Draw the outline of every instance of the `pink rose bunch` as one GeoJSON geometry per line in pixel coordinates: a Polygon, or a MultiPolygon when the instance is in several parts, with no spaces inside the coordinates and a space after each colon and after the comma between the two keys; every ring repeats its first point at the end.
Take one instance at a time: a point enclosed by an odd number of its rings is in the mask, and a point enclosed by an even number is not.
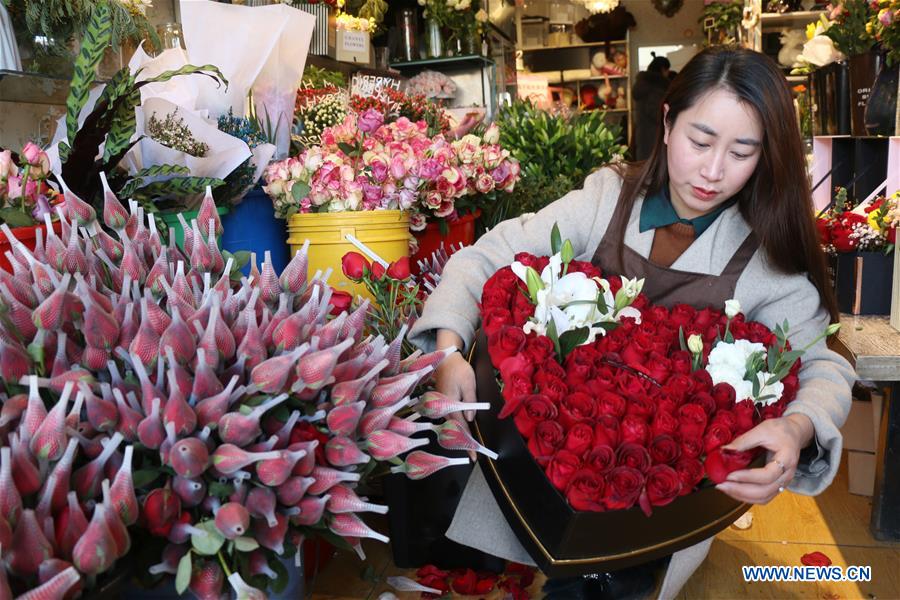
{"type": "Polygon", "coordinates": [[[357,210],[402,209],[411,212],[411,230],[423,230],[429,217],[454,219],[459,211],[472,210],[496,192],[511,192],[519,176],[519,163],[497,144],[497,127],[489,128],[484,137],[469,135],[457,141],[450,141],[441,134],[429,138],[427,122],[402,118],[385,124],[383,115],[372,107],[359,114],[348,114],[342,123],[323,131],[320,146],[311,147],[299,156],[269,165],[266,174],[266,191],[273,199],[279,214],[357,210]]]}
{"type": "Polygon", "coordinates": [[[26,225],[32,220],[41,221],[44,215],[51,212],[50,201],[54,193],[45,182],[50,173],[50,165],[48,156],[41,148],[29,141],[24,147],[16,163],[10,150],[0,150],[0,209],[18,209],[22,216],[15,215],[13,211],[4,210],[2,221],[8,222],[12,227],[26,225]]]}

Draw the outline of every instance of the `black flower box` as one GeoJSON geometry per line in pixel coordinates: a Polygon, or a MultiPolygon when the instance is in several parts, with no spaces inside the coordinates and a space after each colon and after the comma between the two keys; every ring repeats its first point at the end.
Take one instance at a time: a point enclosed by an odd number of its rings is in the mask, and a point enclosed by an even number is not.
{"type": "Polygon", "coordinates": [[[882,251],[867,251],[865,252],[841,253],[836,255],[832,261],[833,276],[840,312],[855,315],[890,315],[892,295],[894,253],[885,255],[882,251]]]}
{"type": "MultiPolygon", "coordinates": [[[[475,370],[479,401],[491,403],[491,409],[478,411],[473,427],[473,434],[481,443],[499,454],[497,461],[479,454],[482,468],[494,496],[518,539],[541,570],[549,577],[571,576],[617,570],[651,561],[698,543],[721,532],[751,507],[709,487],[678,498],[666,506],[654,507],[650,518],[638,508],[606,512],[575,511],[554,487],[531,455],[512,418],[497,419],[503,401],[487,349],[487,341],[483,332],[478,332],[471,359],[475,370]]],[[[760,455],[751,466],[761,466],[765,455],[760,455]]]]}

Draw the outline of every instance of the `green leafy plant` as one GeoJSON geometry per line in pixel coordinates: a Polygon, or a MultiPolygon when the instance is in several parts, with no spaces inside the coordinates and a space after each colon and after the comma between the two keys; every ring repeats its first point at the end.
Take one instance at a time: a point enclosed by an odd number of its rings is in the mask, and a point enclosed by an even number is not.
{"type": "Polygon", "coordinates": [[[341,88],[347,85],[346,79],[343,73],[336,71],[320,68],[314,65],[307,65],[304,71],[302,82],[302,87],[316,89],[331,86],[341,88]]]}
{"type": "Polygon", "coordinates": [[[872,8],[868,0],[844,0],[832,11],[831,18],[834,24],[825,31],[825,35],[831,38],[838,50],[848,56],[858,55],[869,51],[876,42],[867,29],[867,24],[872,17],[877,15],[878,11],[872,8]]]}
{"type": "Polygon", "coordinates": [[[713,44],[729,43],[734,40],[729,34],[740,25],[744,4],[742,0],[714,0],[705,4],[699,21],[707,31],[718,32],[718,35],[713,35],[709,38],[713,44]]]}
{"type": "Polygon", "coordinates": [[[131,176],[117,167],[125,155],[141,138],[132,139],[136,132],[135,108],[141,103],[140,88],[150,83],[168,81],[180,75],[202,74],[227,85],[227,81],[216,66],[210,65],[199,66],[189,65],[138,81],[141,69],[132,74],[128,68],[118,71],[107,84],[93,108],[79,128],[79,116],[87,103],[90,90],[96,79],[96,68],[112,35],[109,1],[95,3],[92,15],[83,35],[81,50],[77,58],[67,101],[66,125],[67,139],[59,144],[62,176],[70,190],[102,211],[102,191],[99,174],[106,173],[111,189],[120,197],[138,199],[150,212],[155,212],[154,199],[165,196],[187,196],[203,192],[207,186],[216,187],[224,183],[221,179],[190,176],[183,166],[157,165],[131,176]]]}
{"type": "Polygon", "coordinates": [[[563,114],[554,114],[536,107],[529,101],[517,101],[500,111],[496,121],[500,131],[500,145],[521,163],[521,179],[509,198],[489,210],[484,217],[488,227],[507,218],[539,210],[573,189],[581,187],[587,175],[603,165],[623,156],[628,148],[622,144],[622,128],[607,123],[602,112],[594,111],[563,114]],[[539,157],[535,152],[536,147],[541,149],[539,157]]]}
{"type": "MultiPolygon", "coordinates": [[[[11,15],[22,42],[33,49],[36,55],[71,56],[70,42],[85,28],[90,21],[95,2],[82,0],[3,0],[11,15]],[[35,37],[41,38],[41,43],[35,43],[35,37]]],[[[109,5],[109,21],[112,36],[110,41],[115,46],[121,45],[123,41],[129,40],[138,41],[147,37],[157,48],[161,45],[155,30],[146,17],[139,3],[116,1],[109,5]]]]}

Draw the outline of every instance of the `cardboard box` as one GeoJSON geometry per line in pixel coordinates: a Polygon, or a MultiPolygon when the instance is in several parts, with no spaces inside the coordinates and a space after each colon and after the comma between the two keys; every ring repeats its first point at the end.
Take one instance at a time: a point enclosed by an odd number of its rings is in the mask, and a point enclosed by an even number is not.
{"type": "Polygon", "coordinates": [[[848,451],[848,473],[849,483],[848,488],[850,493],[860,495],[873,496],[875,475],[876,459],[875,454],[866,452],[852,451],[848,451]]]}
{"type": "Polygon", "coordinates": [[[843,447],[847,450],[875,453],[876,445],[876,435],[877,427],[873,427],[875,420],[873,408],[873,402],[854,399],[847,419],[841,430],[843,437],[843,447]]]}

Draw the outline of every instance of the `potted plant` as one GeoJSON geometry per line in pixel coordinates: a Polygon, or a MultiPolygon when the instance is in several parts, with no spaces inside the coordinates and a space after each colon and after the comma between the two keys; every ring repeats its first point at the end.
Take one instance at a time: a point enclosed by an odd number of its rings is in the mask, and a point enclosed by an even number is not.
{"type": "MultiPolygon", "coordinates": [[[[24,69],[67,78],[72,75],[74,57],[78,54],[79,37],[90,20],[94,3],[74,0],[8,0],[5,4],[11,15],[24,61],[24,69]]],[[[146,0],[127,0],[113,3],[109,6],[109,22],[112,36],[107,45],[118,48],[127,43],[136,45],[143,39],[149,39],[155,47],[161,46],[154,28],[146,17],[146,9],[151,3],[146,0]]]]}

